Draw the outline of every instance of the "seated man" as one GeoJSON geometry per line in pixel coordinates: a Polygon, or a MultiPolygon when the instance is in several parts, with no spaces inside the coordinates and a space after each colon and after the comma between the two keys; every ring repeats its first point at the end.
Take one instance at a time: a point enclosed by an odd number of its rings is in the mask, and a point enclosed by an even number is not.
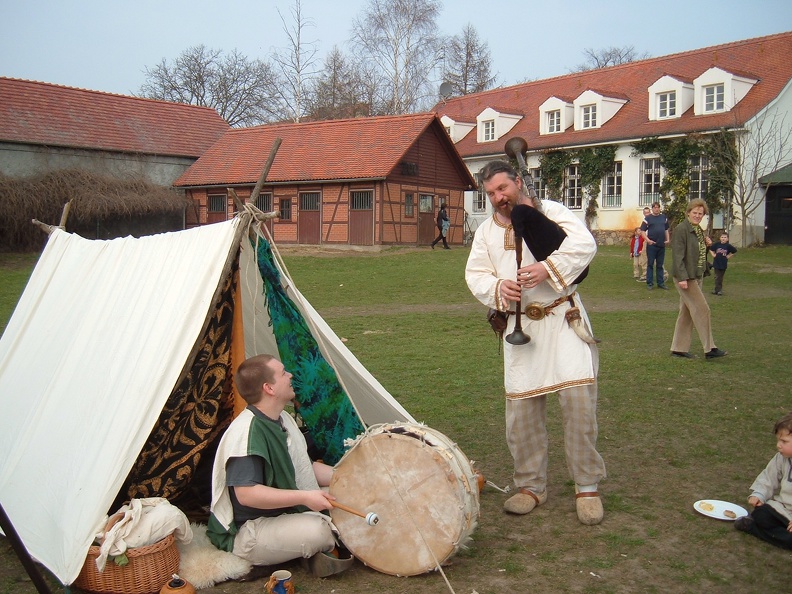
{"type": "MultiPolygon", "coordinates": [[[[333,468],[320,462],[312,462],[308,456],[306,442],[295,421],[284,409],[295,397],[291,382],[292,374],[286,371],[282,363],[270,355],[257,355],[240,364],[235,379],[238,390],[248,405],[229,426],[219,444],[213,470],[211,513],[206,534],[217,548],[232,552],[255,565],[274,565],[297,558],[329,557],[321,553],[333,551],[336,544],[328,515],[320,512],[331,509],[333,497],[319,486],[328,486],[333,468]]],[[[350,564],[345,564],[333,570],[324,569],[323,574],[335,573],[350,564]]]]}

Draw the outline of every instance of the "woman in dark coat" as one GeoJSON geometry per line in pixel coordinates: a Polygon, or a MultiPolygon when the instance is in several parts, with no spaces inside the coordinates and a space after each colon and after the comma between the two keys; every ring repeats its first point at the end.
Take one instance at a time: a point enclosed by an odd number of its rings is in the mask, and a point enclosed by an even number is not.
{"type": "Polygon", "coordinates": [[[436,226],[438,227],[439,233],[438,237],[431,244],[433,250],[438,242],[442,240],[445,249],[450,249],[447,242],[446,237],[448,230],[450,227],[450,221],[446,209],[446,204],[442,203],[436,219],[436,226]]]}
{"type": "Polygon", "coordinates": [[[706,267],[708,247],[711,243],[711,239],[705,235],[699,224],[707,211],[706,203],[700,199],[694,199],[688,203],[686,210],[686,220],[675,227],[671,242],[673,257],[673,276],[675,285],[680,295],[680,307],[671,348],[672,356],[684,358],[694,358],[689,351],[691,342],[692,328],[695,327],[703,346],[706,358],[710,359],[726,356],[726,352],[716,347],[712,334],[710,309],[702,290],[703,278],[706,267]]]}

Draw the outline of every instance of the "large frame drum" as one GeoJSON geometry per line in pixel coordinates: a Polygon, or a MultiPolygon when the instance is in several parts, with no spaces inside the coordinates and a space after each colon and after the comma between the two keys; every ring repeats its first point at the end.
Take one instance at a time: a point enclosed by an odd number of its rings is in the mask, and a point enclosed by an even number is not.
{"type": "Polygon", "coordinates": [[[479,493],[476,477],[469,461],[457,446],[441,433],[423,425],[399,423],[373,426],[361,437],[336,465],[328,490],[339,502],[357,510],[376,513],[380,521],[372,527],[362,518],[337,508],[331,509],[331,516],[345,546],[362,562],[380,572],[398,576],[417,575],[437,568],[459,550],[475,529],[479,514],[479,493]]]}

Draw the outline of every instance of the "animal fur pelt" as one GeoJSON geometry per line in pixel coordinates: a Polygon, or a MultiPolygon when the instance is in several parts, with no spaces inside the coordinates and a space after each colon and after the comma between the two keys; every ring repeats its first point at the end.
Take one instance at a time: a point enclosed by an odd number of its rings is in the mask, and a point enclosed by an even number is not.
{"type": "Polygon", "coordinates": [[[231,553],[217,549],[210,541],[206,534],[206,525],[191,523],[193,538],[191,542],[187,544],[176,542],[181,556],[179,572],[179,576],[191,584],[197,589],[208,588],[226,580],[239,578],[249,573],[253,564],[231,553]]]}

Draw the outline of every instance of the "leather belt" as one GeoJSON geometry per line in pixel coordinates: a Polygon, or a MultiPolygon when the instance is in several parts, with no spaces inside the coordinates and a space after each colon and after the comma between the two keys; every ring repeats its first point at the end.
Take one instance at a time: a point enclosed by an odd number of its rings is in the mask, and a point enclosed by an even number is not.
{"type": "Polygon", "coordinates": [[[525,315],[530,319],[536,321],[543,319],[547,315],[551,314],[552,310],[566,301],[569,301],[574,307],[574,302],[571,298],[575,295],[574,291],[571,295],[561,297],[550,304],[545,306],[537,302],[528,304],[525,308],[525,315]]]}

